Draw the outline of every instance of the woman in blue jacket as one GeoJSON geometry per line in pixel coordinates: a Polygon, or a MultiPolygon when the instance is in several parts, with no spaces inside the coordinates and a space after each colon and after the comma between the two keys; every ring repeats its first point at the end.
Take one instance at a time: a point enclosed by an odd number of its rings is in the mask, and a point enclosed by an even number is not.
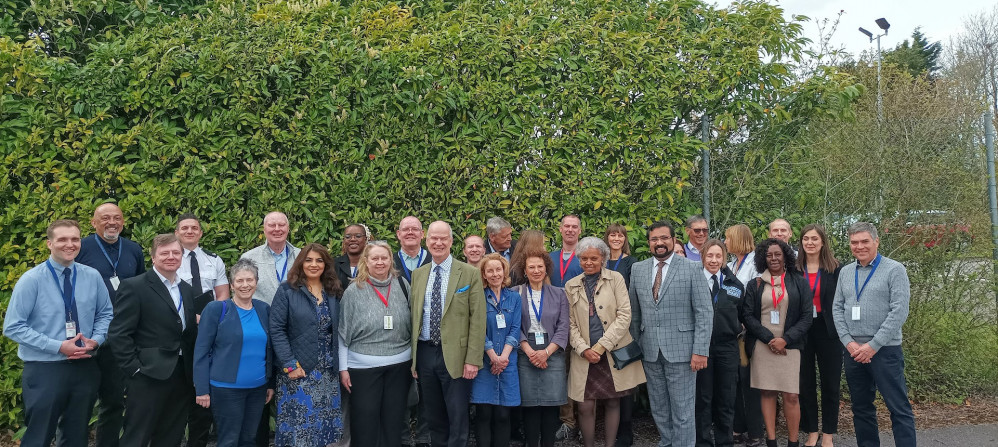
{"type": "Polygon", "coordinates": [[[489,372],[481,371],[472,382],[471,403],[476,404],[475,420],[477,445],[485,447],[510,445],[510,408],[520,406],[520,395],[516,348],[519,344],[521,331],[521,296],[508,288],[510,284],[509,265],[505,258],[496,252],[484,257],[480,263],[480,271],[485,285],[487,315],[486,338],[484,349],[484,368],[489,372]]]}
{"type": "Polygon", "coordinates": [[[257,288],[258,270],[252,261],[241,260],[230,269],[230,282],[234,294],[231,300],[211,302],[202,310],[194,354],[194,378],[197,404],[212,410],[218,433],[218,447],[254,446],[257,430],[265,404],[275,395],[271,381],[271,353],[269,339],[269,305],[252,297],[257,288]]]}

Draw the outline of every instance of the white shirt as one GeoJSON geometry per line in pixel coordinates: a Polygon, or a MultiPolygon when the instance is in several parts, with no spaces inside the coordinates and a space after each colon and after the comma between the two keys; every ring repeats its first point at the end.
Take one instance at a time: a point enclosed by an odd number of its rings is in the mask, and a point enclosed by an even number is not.
{"type": "Polygon", "coordinates": [[[440,285],[441,301],[441,318],[445,308],[450,272],[452,265],[452,256],[449,255],[442,263],[438,264],[431,259],[429,277],[424,298],[423,311],[423,317],[419,339],[422,340],[430,340],[430,321],[432,298],[432,292],[434,288],[437,266],[441,267],[441,281],[440,285]]]}
{"type": "Polygon", "coordinates": [[[749,252],[746,257],[740,269],[738,267],[737,257],[726,265],[735,275],[735,276],[743,286],[747,288],[749,282],[761,275],[755,270],[754,252],[749,252]]]}
{"type": "Polygon", "coordinates": [[[535,308],[541,312],[544,312],[541,308],[541,303],[542,291],[532,289],[529,285],[526,287],[529,301],[532,305],[528,311],[530,323],[528,330],[529,331],[533,328],[537,328],[541,327],[539,322],[540,318],[535,312],[535,308]]]}
{"type": "MultiPolygon", "coordinates": [[[[198,295],[215,289],[215,287],[229,284],[226,275],[226,267],[220,257],[216,255],[210,257],[199,245],[193,251],[198,262],[202,291],[195,290],[195,294],[198,295]]],[[[191,271],[190,250],[183,249],[183,254],[182,263],[177,272],[177,276],[189,284],[193,284],[191,271]]]]}
{"type": "Polygon", "coordinates": [[[183,305],[181,293],[179,287],[180,280],[179,276],[175,277],[175,281],[171,283],[168,279],[164,276],[154,267],[153,270],[167,289],[172,299],[175,311],[177,312],[180,317],[183,329],[186,329],[186,320],[183,315],[183,305]]]}

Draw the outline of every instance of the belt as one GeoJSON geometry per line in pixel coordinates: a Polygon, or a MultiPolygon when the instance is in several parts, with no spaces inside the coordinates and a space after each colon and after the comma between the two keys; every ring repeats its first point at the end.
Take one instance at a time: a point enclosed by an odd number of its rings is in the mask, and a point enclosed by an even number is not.
{"type": "Polygon", "coordinates": [[[433,346],[435,347],[440,346],[441,343],[438,341],[435,342],[430,340],[418,340],[418,345],[424,345],[433,346]]]}

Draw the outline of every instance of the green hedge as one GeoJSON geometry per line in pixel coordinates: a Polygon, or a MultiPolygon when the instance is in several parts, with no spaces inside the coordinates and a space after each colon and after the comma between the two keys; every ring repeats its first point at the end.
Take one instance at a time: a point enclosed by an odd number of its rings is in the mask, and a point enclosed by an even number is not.
{"type": "MultiPolygon", "coordinates": [[[[577,0],[426,2],[417,6],[377,1],[212,2],[204,5],[106,1],[73,3],[4,0],[0,6],[24,13],[0,19],[0,172],[0,261],[7,276],[0,278],[0,310],[5,309],[15,280],[45,255],[43,230],[51,219],[69,217],[87,221],[97,203],[114,199],[124,208],[128,236],[146,246],[154,234],[170,231],[179,212],[195,212],[205,220],[205,246],[217,251],[229,264],[245,249],[261,243],[260,218],[267,210],[285,210],[292,221],[291,242],[319,241],[337,249],[340,232],[346,223],[367,222],[375,236],[393,241],[392,228],[406,214],[450,221],[458,234],[481,233],[487,217],[501,214],[520,228],[541,228],[552,234],[563,213],[579,212],[589,233],[597,233],[610,221],[626,222],[640,238],[639,226],[661,218],[676,220],[697,211],[698,195],[689,187],[701,146],[696,128],[705,109],[719,127],[779,122],[823,108],[842,87],[819,82],[800,92],[790,75],[805,43],[798,22],[785,22],[780,8],[752,1],[721,12],[695,0],[653,2],[577,0]],[[29,38],[25,31],[47,26],[51,41],[29,38]]],[[[19,368],[13,343],[0,341],[0,428],[19,424],[19,368]]]]}

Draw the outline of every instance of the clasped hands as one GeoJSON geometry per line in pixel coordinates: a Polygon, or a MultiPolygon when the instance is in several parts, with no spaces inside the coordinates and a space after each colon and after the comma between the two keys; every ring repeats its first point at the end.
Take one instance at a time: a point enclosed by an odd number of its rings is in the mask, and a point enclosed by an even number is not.
{"type": "Polygon", "coordinates": [[[787,355],[787,349],[786,351],[787,342],[782,338],[774,338],[767,344],[772,352],[778,355],[787,355]]]}
{"type": "Polygon", "coordinates": [[[877,353],[867,342],[861,345],[854,341],[847,344],[846,348],[851,357],[858,363],[869,363],[872,361],[872,357],[877,353]]]}

